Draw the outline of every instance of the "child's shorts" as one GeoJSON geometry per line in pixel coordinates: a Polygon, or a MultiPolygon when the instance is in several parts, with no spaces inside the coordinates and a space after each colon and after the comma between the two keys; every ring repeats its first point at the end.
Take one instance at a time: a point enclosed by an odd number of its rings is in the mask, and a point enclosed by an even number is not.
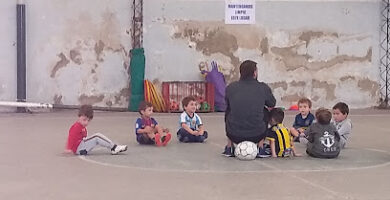
{"type": "Polygon", "coordinates": [[[156,142],[152,139],[146,136],[147,135],[139,134],[141,135],[137,135],[137,141],[139,144],[150,145],[154,145],[155,143],[156,142]]]}

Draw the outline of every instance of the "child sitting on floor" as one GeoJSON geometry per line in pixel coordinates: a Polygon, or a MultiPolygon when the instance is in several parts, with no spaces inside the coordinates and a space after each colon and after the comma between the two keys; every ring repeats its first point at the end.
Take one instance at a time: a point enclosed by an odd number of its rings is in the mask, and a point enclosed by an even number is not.
{"type": "MultiPolygon", "coordinates": [[[[266,141],[267,139],[270,143],[270,153],[272,157],[281,157],[290,156],[291,154],[295,156],[301,156],[301,155],[297,153],[296,149],[295,149],[291,134],[290,133],[288,129],[283,125],[284,113],[282,109],[278,108],[273,108],[270,112],[270,122],[271,128],[267,129],[267,134],[266,141]]],[[[260,157],[266,157],[264,153],[260,152],[260,157]]]]}
{"type": "Polygon", "coordinates": [[[155,119],[150,116],[153,114],[153,107],[151,103],[147,102],[141,102],[139,106],[139,112],[141,116],[141,117],[136,120],[135,129],[137,143],[145,145],[150,144],[158,146],[166,146],[170,140],[171,139],[171,135],[167,129],[162,129],[155,119]]]}
{"type": "Polygon", "coordinates": [[[184,111],[180,116],[180,127],[177,133],[178,140],[181,142],[188,143],[198,142],[201,143],[205,141],[208,137],[208,133],[204,130],[204,126],[200,117],[195,113],[196,109],[196,99],[192,96],[187,96],[189,97],[185,97],[182,101],[184,111]]]}
{"type": "Polygon", "coordinates": [[[72,152],[78,155],[87,155],[91,150],[97,146],[102,146],[107,148],[111,150],[111,154],[117,154],[127,150],[127,145],[118,145],[114,143],[108,138],[101,133],[97,133],[93,135],[88,137],[86,128],[89,123],[93,118],[93,110],[91,105],[82,105],[79,110],[78,116],[78,120],[71,126],[68,137],[66,149],[68,152],[72,152]]]}

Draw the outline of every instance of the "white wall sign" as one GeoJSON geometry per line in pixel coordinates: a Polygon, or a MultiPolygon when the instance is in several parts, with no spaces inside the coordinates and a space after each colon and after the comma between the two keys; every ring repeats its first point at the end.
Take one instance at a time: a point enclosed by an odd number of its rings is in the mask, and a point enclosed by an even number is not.
{"type": "Polygon", "coordinates": [[[255,24],[255,0],[225,0],[225,24],[255,24]]]}

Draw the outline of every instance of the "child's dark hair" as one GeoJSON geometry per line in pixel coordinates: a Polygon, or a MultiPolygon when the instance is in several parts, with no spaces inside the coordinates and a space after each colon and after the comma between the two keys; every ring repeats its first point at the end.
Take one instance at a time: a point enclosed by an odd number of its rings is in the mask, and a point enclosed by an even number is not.
{"type": "Polygon", "coordinates": [[[139,105],[139,109],[138,110],[141,115],[142,115],[141,111],[145,111],[147,108],[152,107],[154,106],[149,102],[145,101],[142,101],[139,105]]]}
{"type": "Polygon", "coordinates": [[[347,104],[343,102],[339,102],[333,106],[333,110],[337,109],[340,110],[341,113],[345,115],[346,113],[348,116],[349,112],[349,108],[347,104]]]}
{"type": "Polygon", "coordinates": [[[317,122],[323,125],[326,125],[330,123],[332,116],[332,114],[328,109],[324,108],[320,108],[316,111],[315,115],[317,122]]]}
{"type": "Polygon", "coordinates": [[[273,108],[270,112],[270,121],[271,119],[270,123],[273,119],[274,121],[274,122],[278,124],[283,122],[284,118],[284,111],[280,108],[273,108]]]}
{"type": "Polygon", "coordinates": [[[245,60],[240,66],[240,79],[245,79],[253,77],[254,73],[257,68],[257,63],[253,61],[249,60],[245,60]]]}
{"type": "Polygon", "coordinates": [[[93,118],[94,113],[91,105],[82,105],[79,110],[78,114],[79,118],[81,116],[85,116],[89,119],[92,120],[93,118]]]}
{"type": "Polygon", "coordinates": [[[191,96],[189,96],[185,97],[182,101],[182,104],[183,108],[187,106],[189,106],[187,105],[191,102],[189,101],[196,101],[195,97],[191,96]]]}
{"type": "Polygon", "coordinates": [[[306,98],[301,98],[300,100],[299,98],[298,105],[299,107],[299,104],[306,104],[304,103],[308,104],[309,108],[313,107],[312,106],[312,103],[310,99],[306,98]]]}

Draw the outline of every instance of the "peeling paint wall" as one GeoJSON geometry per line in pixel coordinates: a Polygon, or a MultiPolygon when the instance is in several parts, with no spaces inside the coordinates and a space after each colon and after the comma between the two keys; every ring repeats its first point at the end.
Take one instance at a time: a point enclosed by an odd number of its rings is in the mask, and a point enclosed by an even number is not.
{"type": "MultiPolygon", "coordinates": [[[[97,106],[112,107],[127,107],[129,95],[129,52],[131,44],[130,28],[132,11],[130,2],[126,0],[118,0],[114,1],[106,0],[97,1],[91,0],[78,1],[74,0],[35,0],[26,2],[27,28],[27,101],[36,102],[57,103],[71,105],[76,105],[87,103],[97,106]]],[[[4,27],[10,27],[8,31],[2,28],[0,37],[5,37],[5,43],[8,47],[0,49],[2,68],[7,67],[0,73],[0,100],[15,101],[16,91],[16,78],[12,78],[5,83],[3,77],[16,77],[16,51],[14,44],[16,37],[16,19],[15,2],[7,1],[9,5],[9,11],[0,14],[4,18],[11,18],[4,27]],[[4,84],[7,89],[7,95],[3,95],[2,88],[4,84]],[[12,58],[4,62],[4,58],[12,58]]],[[[6,9],[2,4],[1,9],[6,9]]]]}
{"type": "MultiPolygon", "coordinates": [[[[379,87],[378,80],[379,53],[380,1],[256,1],[256,25],[224,25],[224,1],[200,0],[193,1],[173,0],[144,1],[144,43],[146,58],[146,77],[159,85],[164,81],[182,80],[204,80],[199,71],[199,66],[214,60],[219,63],[228,83],[237,80],[239,76],[238,65],[246,59],[252,59],[259,63],[259,80],[267,83],[271,86],[280,106],[289,106],[303,96],[312,98],[314,107],[324,106],[329,107],[338,101],[345,101],[354,108],[370,107],[377,104],[379,87]]],[[[129,78],[128,74],[130,42],[131,7],[129,1],[121,0],[114,1],[104,0],[99,1],[87,0],[82,1],[70,0],[35,0],[27,2],[27,100],[33,102],[43,102],[76,105],[84,103],[91,103],[97,106],[120,107],[127,107],[129,92],[129,78]]],[[[16,99],[16,10],[14,1],[4,1],[0,7],[1,26],[10,28],[0,30],[2,45],[0,49],[0,100],[12,101],[16,99]]]]}
{"type": "Polygon", "coordinates": [[[256,25],[224,25],[224,1],[205,1],[156,0],[144,2],[144,44],[146,51],[146,77],[152,80],[164,81],[181,80],[202,80],[198,67],[206,62],[216,61],[221,65],[227,81],[232,82],[239,78],[238,64],[247,59],[258,61],[259,75],[259,80],[268,83],[276,96],[278,105],[288,107],[302,97],[312,98],[314,107],[330,107],[339,101],[345,101],[353,108],[369,107],[377,104],[379,86],[378,82],[380,19],[380,1],[256,1],[256,25]]]}

